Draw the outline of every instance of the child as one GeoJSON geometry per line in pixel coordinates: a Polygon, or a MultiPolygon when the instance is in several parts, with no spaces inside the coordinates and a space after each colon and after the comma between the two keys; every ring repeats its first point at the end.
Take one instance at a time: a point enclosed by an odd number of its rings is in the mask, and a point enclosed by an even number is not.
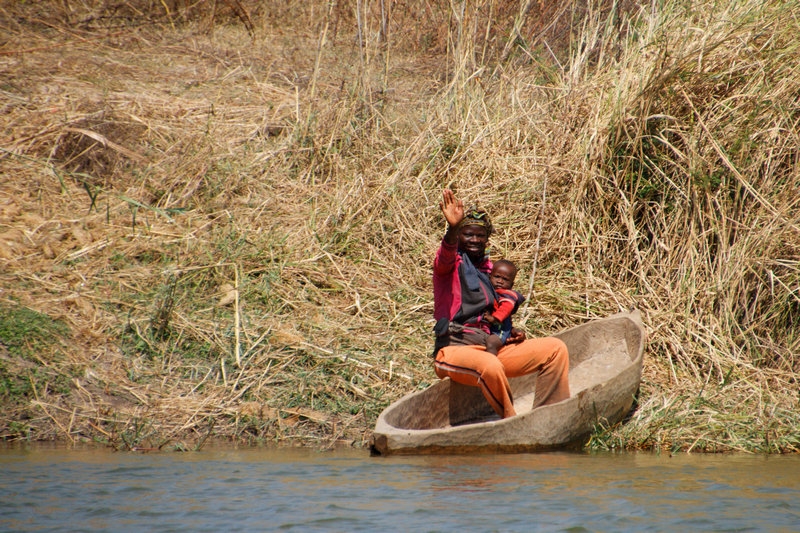
{"type": "Polygon", "coordinates": [[[511,315],[516,312],[519,306],[525,299],[521,293],[512,290],[517,273],[517,268],[510,260],[498,260],[494,265],[489,277],[498,297],[493,313],[484,312],[484,318],[489,324],[493,334],[486,340],[486,350],[496,356],[499,349],[504,345],[510,334],[512,327],[511,315]]]}

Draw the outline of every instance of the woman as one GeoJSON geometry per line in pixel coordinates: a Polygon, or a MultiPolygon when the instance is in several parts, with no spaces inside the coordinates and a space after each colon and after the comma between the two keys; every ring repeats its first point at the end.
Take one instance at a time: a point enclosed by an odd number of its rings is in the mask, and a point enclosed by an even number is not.
{"type": "Polygon", "coordinates": [[[463,202],[457,199],[452,191],[445,188],[440,206],[448,224],[447,229],[434,261],[433,276],[434,298],[434,316],[436,320],[435,372],[439,378],[450,377],[452,381],[471,386],[478,386],[491,406],[502,418],[516,415],[508,379],[537,372],[534,407],[551,404],[569,398],[568,372],[569,362],[567,347],[561,340],[551,337],[526,340],[523,332],[514,329],[505,346],[495,356],[485,350],[485,339],[489,332],[488,324],[482,317],[485,310],[491,312],[496,297],[488,276],[492,266],[485,252],[493,228],[486,212],[475,210],[465,213],[463,202]]]}

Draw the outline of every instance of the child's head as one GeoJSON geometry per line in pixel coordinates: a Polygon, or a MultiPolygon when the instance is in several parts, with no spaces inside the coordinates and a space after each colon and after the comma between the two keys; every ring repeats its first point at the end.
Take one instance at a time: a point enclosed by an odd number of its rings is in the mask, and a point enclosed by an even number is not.
{"type": "Polygon", "coordinates": [[[492,270],[489,276],[491,282],[494,288],[507,289],[512,289],[514,284],[515,278],[517,274],[517,267],[510,261],[502,259],[495,262],[492,270]]]}

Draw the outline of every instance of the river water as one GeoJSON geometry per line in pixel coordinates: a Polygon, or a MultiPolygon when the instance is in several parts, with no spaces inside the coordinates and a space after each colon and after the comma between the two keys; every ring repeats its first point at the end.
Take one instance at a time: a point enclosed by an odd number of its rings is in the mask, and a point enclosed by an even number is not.
{"type": "Polygon", "coordinates": [[[469,456],[371,457],[363,450],[316,451],[305,449],[208,449],[197,452],[143,453],[33,447],[0,450],[0,531],[454,531],[530,532],[535,531],[601,532],[652,531],[749,531],[800,532],[800,456],[608,454],[561,453],[469,456]]]}

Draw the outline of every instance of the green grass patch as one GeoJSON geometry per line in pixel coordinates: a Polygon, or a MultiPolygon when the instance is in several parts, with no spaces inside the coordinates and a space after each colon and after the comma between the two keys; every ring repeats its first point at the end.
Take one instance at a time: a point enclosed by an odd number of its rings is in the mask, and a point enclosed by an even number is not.
{"type": "Polygon", "coordinates": [[[0,352],[0,397],[3,401],[16,402],[31,398],[40,392],[47,391],[67,395],[70,391],[71,372],[58,369],[57,365],[63,357],[58,357],[58,350],[71,332],[67,325],[46,315],[22,306],[0,305],[0,343],[5,349],[0,352]]]}

